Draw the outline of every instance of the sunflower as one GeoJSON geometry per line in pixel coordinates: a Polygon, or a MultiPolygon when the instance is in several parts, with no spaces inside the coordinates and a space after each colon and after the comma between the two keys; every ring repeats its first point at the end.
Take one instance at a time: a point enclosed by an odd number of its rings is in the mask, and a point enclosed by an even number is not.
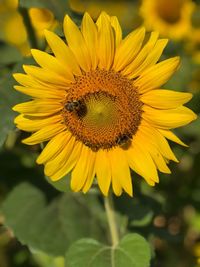
{"type": "Polygon", "coordinates": [[[156,30],[160,32],[164,36],[177,40],[185,38],[190,31],[191,27],[191,16],[195,6],[192,0],[142,0],[142,4],[140,9],[140,13],[144,20],[145,27],[149,30],[156,30]]]}
{"type": "Polygon", "coordinates": [[[71,187],[73,191],[80,191],[87,192],[96,178],[102,194],[107,195],[111,184],[115,194],[119,196],[123,190],[132,196],[132,183],[130,168],[143,177],[149,185],[154,186],[159,180],[157,170],[166,173],[171,173],[166,163],[170,160],[178,162],[166,139],[171,140],[184,146],[184,143],[169,130],[187,124],[197,117],[189,108],[182,106],[192,98],[191,94],[160,89],[179,66],[179,58],[176,57],[157,63],[167,43],[167,39],[158,39],[158,32],[152,32],[148,41],[144,45],[145,29],[140,27],[123,39],[121,29],[116,17],[110,17],[103,11],[95,24],[89,14],[85,13],[82,21],[80,30],[67,14],[64,20],[64,32],[67,44],[54,33],[46,30],[45,35],[48,43],[54,55],[33,49],[32,54],[39,66],[24,66],[25,74],[14,74],[15,78],[22,86],[15,86],[15,89],[32,97],[31,101],[25,103],[17,104],[12,110],[22,113],[16,117],[15,122],[18,128],[25,131],[34,132],[31,136],[23,140],[24,144],[33,145],[43,142],[48,142],[37,159],[37,164],[45,164],[44,173],[55,182],[71,172],[71,187]]]}

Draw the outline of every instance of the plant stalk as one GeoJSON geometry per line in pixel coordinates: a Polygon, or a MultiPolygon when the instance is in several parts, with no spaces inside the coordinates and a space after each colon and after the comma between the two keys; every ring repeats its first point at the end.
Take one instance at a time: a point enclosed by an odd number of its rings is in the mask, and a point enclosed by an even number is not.
{"type": "Polygon", "coordinates": [[[109,193],[108,197],[104,197],[104,204],[107,217],[110,233],[112,244],[113,247],[117,246],[119,242],[119,236],[118,229],[117,225],[116,218],[114,210],[114,206],[113,202],[112,193],[109,193]]]}
{"type": "Polygon", "coordinates": [[[32,25],[30,17],[27,9],[22,7],[19,7],[19,11],[21,15],[23,18],[24,25],[25,25],[29,40],[31,48],[38,48],[38,45],[36,36],[35,31],[32,25]]]}

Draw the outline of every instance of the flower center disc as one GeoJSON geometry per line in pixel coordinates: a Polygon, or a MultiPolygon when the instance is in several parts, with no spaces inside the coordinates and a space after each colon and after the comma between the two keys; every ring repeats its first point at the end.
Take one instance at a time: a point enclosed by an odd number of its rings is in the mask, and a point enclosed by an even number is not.
{"type": "Polygon", "coordinates": [[[76,77],[76,81],[67,91],[67,95],[64,102],[63,115],[66,126],[78,140],[82,142],[87,146],[96,151],[100,149],[109,149],[117,145],[125,147],[136,132],[140,123],[142,110],[141,111],[142,103],[139,99],[139,94],[136,88],[132,84],[132,82],[118,73],[112,71],[100,70],[98,69],[84,74],[80,77],[76,77]]]}
{"type": "Polygon", "coordinates": [[[182,7],[184,3],[184,0],[166,0],[158,0],[156,4],[157,11],[161,18],[165,21],[170,24],[174,24],[178,22],[179,21],[181,17],[181,13],[182,7]]]}

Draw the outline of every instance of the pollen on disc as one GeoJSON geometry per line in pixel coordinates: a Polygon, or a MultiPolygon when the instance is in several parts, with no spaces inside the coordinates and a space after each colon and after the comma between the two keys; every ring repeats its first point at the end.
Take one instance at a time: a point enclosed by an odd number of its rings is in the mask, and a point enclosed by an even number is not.
{"type": "Polygon", "coordinates": [[[142,103],[139,98],[139,94],[136,88],[134,88],[130,80],[124,77],[120,74],[113,71],[107,71],[98,69],[84,74],[80,77],[76,77],[76,82],[69,88],[67,96],[64,102],[69,103],[77,102],[80,103],[79,107],[73,110],[73,112],[69,112],[65,109],[63,109],[63,115],[65,123],[76,139],[81,141],[86,145],[95,150],[102,149],[109,149],[117,145],[120,137],[127,137],[132,138],[136,131],[140,123],[141,117],[141,112],[142,103]]]}

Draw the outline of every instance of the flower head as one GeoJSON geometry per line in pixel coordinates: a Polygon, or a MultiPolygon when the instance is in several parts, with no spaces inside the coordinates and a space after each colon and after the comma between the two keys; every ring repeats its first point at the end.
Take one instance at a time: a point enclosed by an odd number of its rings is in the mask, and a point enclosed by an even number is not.
{"type": "Polygon", "coordinates": [[[184,145],[170,130],[188,123],[195,119],[197,115],[182,105],[191,99],[191,94],[160,89],[179,66],[179,58],[176,57],[157,63],[167,43],[167,39],[158,39],[158,32],[152,32],[148,41],[144,44],[145,28],[138,28],[123,39],[121,29],[116,17],[110,17],[105,13],[101,14],[95,24],[87,13],[85,13],[80,30],[68,15],[64,20],[64,31],[67,43],[50,31],[45,32],[47,41],[54,55],[50,55],[38,50],[32,50],[32,54],[39,66],[24,66],[25,74],[14,74],[15,79],[22,85],[14,87],[19,91],[33,97],[31,101],[16,105],[13,109],[21,113],[15,120],[17,128],[34,133],[22,142],[31,145],[48,141],[48,142],[36,162],[45,165],[44,173],[56,182],[71,171],[71,188],[75,191],[87,192],[91,186],[95,177],[103,194],[107,196],[111,183],[115,194],[120,195],[124,189],[130,195],[132,195],[132,183],[130,168],[142,176],[152,186],[159,181],[157,170],[166,173],[171,173],[166,163],[170,160],[177,161],[166,139],[169,139],[180,144],[184,145]]]}
{"type": "Polygon", "coordinates": [[[141,15],[143,18],[145,27],[149,30],[155,30],[159,31],[162,35],[176,40],[184,38],[187,36],[191,29],[191,19],[192,13],[194,9],[194,3],[190,0],[142,0],[142,4],[140,10],[141,15]]]}

